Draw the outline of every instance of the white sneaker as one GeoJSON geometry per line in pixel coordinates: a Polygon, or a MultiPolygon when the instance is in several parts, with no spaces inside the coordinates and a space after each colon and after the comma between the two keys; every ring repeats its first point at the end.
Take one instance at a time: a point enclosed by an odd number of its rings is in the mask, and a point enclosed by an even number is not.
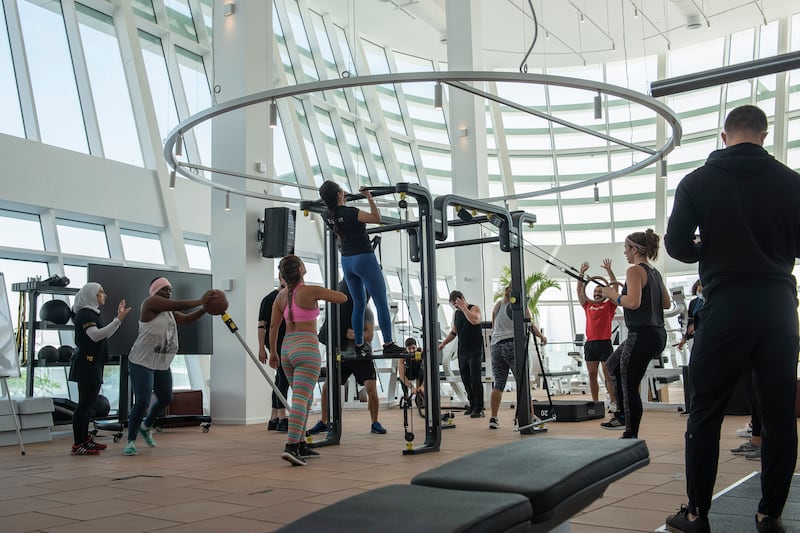
{"type": "Polygon", "coordinates": [[[744,427],[736,430],[736,436],[744,438],[748,438],[752,437],[752,425],[753,424],[749,423],[744,427]]]}

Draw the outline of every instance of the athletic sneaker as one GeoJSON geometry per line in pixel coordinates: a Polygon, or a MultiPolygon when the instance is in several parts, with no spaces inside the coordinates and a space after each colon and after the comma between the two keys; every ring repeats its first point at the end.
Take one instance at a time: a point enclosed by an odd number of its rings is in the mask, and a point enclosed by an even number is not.
{"type": "Polygon", "coordinates": [[[475,408],[477,409],[473,409],[470,415],[470,418],[480,418],[485,417],[485,413],[483,409],[479,409],[475,408]]]}
{"type": "Polygon", "coordinates": [[[267,428],[268,431],[273,431],[277,430],[277,427],[279,422],[279,418],[273,418],[268,421],[267,428]]]}
{"type": "Polygon", "coordinates": [[[107,449],[107,445],[95,442],[91,437],[84,443],[86,447],[100,451],[107,449]]]}
{"type": "Polygon", "coordinates": [[[611,413],[615,413],[617,410],[617,404],[613,402],[609,402],[608,412],[611,413]]]}
{"type": "Polygon", "coordinates": [[[139,428],[139,433],[143,439],[149,447],[156,447],[156,443],[152,435],[152,428],[149,428],[142,423],[139,428]]]}
{"type": "Polygon", "coordinates": [[[284,432],[284,433],[288,432],[288,418],[282,418],[278,420],[278,421],[276,429],[277,432],[284,432]]]}
{"type": "Polygon", "coordinates": [[[379,423],[381,422],[376,421],[371,424],[371,433],[376,434],[386,434],[387,430],[379,423]]]}
{"type": "Polygon", "coordinates": [[[738,447],[730,450],[732,454],[743,455],[748,454],[760,449],[760,446],[753,445],[751,440],[749,440],[744,443],[738,447]]]}
{"type": "Polygon", "coordinates": [[[281,456],[281,458],[287,461],[293,466],[305,466],[306,464],[305,460],[301,455],[299,449],[299,443],[287,443],[284,451],[281,456]]]}
{"type": "Polygon", "coordinates": [[[405,349],[397,345],[393,342],[391,342],[383,345],[383,356],[395,356],[402,355],[406,353],[405,349]]]}
{"type": "Polygon", "coordinates": [[[313,435],[317,434],[328,429],[328,425],[323,422],[320,419],[313,427],[307,431],[308,434],[313,435]]]}
{"type": "Polygon", "coordinates": [[[758,517],[756,514],[755,518],[756,524],[756,528],[759,533],[785,533],[786,530],[780,519],[767,516],[759,522],[758,517]]]}
{"type": "Polygon", "coordinates": [[[499,423],[496,417],[492,417],[490,418],[489,427],[491,429],[498,429],[499,427],[499,423]]]}
{"type": "Polygon", "coordinates": [[[624,421],[615,416],[608,421],[600,424],[603,429],[616,430],[625,430],[626,428],[624,421]]]}
{"type": "Polygon", "coordinates": [[[761,449],[760,447],[750,453],[744,454],[744,457],[749,460],[760,461],[761,459],[761,449]]]}
{"type": "Polygon", "coordinates": [[[302,440],[298,445],[298,450],[300,455],[303,459],[314,458],[320,457],[320,453],[313,449],[309,447],[307,443],[302,440]]]}
{"type": "Polygon", "coordinates": [[[370,356],[371,354],[371,347],[365,343],[355,346],[355,354],[356,358],[370,356]]]}
{"type": "Polygon", "coordinates": [[[749,423],[744,427],[736,430],[736,435],[739,437],[748,438],[752,437],[752,425],[753,424],[749,423]]]}
{"type": "Polygon", "coordinates": [[[127,441],[126,445],[123,451],[123,454],[127,456],[134,456],[138,454],[136,447],[135,441],[127,441]]]}
{"type": "Polygon", "coordinates": [[[71,451],[71,455],[100,455],[100,450],[92,448],[87,445],[89,441],[88,441],[78,445],[73,445],[71,451]]]}
{"type": "Polygon", "coordinates": [[[668,516],[666,520],[666,530],[672,533],[710,533],[711,528],[707,517],[699,516],[693,521],[688,519],[689,510],[686,505],[682,505],[679,511],[674,515],[668,516]]]}

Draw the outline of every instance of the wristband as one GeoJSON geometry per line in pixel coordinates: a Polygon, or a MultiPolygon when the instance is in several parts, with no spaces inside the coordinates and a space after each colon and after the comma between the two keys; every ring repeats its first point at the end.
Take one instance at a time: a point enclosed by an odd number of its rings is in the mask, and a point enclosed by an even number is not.
{"type": "Polygon", "coordinates": [[[622,295],[619,295],[616,301],[618,306],[621,306],[621,299],[622,295]]]}

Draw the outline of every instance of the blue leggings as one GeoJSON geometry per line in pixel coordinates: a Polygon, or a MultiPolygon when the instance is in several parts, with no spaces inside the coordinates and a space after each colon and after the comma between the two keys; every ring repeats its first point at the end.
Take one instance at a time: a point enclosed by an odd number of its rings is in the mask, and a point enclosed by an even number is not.
{"type": "Polygon", "coordinates": [[[364,343],[363,333],[364,327],[364,314],[366,306],[366,292],[368,291],[374,301],[378,316],[378,320],[385,344],[393,341],[392,325],[388,307],[385,283],[380,266],[374,253],[369,252],[351,256],[342,256],[341,260],[345,279],[350,292],[353,304],[352,321],[352,328],[354,332],[356,346],[364,343]]]}
{"type": "Polygon", "coordinates": [[[129,361],[129,376],[134,395],[134,405],[129,414],[128,425],[128,441],[136,441],[139,427],[144,418],[144,426],[152,427],[156,419],[167,406],[171,403],[173,395],[172,390],[172,379],[171,370],[155,370],[133,363],[129,361]],[[148,412],[151,399],[151,393],[155,393],[156,401],[148,412]]]}

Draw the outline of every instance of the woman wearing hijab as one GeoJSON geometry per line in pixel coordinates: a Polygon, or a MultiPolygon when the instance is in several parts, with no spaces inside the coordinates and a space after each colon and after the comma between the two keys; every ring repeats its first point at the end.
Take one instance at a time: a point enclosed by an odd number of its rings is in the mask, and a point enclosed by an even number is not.
{"type": "Polygon", "coordinates": [[[172,286],[166,278],[160,277],[152,281],[149,288],[149,297],[142,303],[139,323],[138,336],[129,352],[129,375],[134,395],[134,404],[129,414],[128,427],[128,439],[123,453],[130,456],[137,455],[136,439],[139,432],[149,447],[156,447],[151,430],[157,417],[172,402],[172,379],[170,365],[178,351],[178,341],[177,324],[189,324],[201,318],[205,313],[202,307],[215,293],[209,290],[199,300],[171,300],[172,286]],[[156,394],[156,402],[147,413],[152,393],[156,394]],[[200,308],[188,313],[180,312],[200,306],[200,308]]]}
{"type": "Polygon", "coordinates": [[[117,316],[107,326],[102,324],[99,307],[105,304],[107,297],[103,288],[99,283],[89,282],[76,293],[73,308],[72,306],[76,349],[72,357],[69,380],[78,383],[78,404],[73,415],[73,423],[74,443],[71,450],[72,455],[97,455],[107,446],[96,442],[88,435],[89,411],[97,399],[103,382],[103,372],[108,353],[107,339],[115,333],[130,310],[123,299],[119,302],[117,316]]]}

